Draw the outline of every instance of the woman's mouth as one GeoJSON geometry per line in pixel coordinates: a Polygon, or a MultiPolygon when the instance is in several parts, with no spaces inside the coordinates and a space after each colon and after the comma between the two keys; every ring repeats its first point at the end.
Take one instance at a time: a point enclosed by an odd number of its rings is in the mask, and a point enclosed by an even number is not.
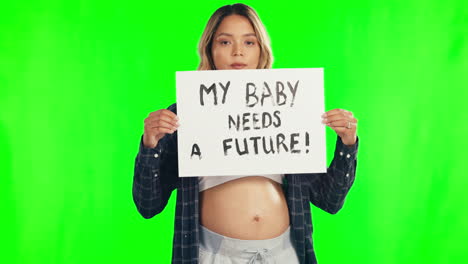
{"type": "Polygon", "coordinates": [[[242,69],[246,67],[248,65],[241,63],[234,63],[230,65],[233,69],[242,69]]]}

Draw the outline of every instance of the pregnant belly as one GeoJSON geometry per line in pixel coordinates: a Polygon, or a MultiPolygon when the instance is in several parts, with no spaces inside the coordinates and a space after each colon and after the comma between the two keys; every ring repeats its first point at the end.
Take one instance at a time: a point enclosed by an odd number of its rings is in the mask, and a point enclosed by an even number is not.
{"type": "Polygon", "coordinates": [[[280,184],[268,178],[256,176],[233,180],[206,190],[200,193],[200,224],[213,231],[227,237],[248,240],[268,239],[276,237],[282,234],[289,227],[289,215],[286,200],[280,184]]]}

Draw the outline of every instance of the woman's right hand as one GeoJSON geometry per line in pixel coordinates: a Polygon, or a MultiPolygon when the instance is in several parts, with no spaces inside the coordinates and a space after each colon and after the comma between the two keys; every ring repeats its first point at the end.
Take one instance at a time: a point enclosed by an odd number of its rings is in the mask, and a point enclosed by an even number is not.
{"type": "Polygon", "coordinates": [[[144,121],[144,126],[143,145],[147,148],[154,148],[157,144],[160,139],[167,133],[171,134],[175,132],[179,125],[178,121],[178,117],[171,111],[166,109],[163,109],[153,112],[152,111],[144,121]]]}

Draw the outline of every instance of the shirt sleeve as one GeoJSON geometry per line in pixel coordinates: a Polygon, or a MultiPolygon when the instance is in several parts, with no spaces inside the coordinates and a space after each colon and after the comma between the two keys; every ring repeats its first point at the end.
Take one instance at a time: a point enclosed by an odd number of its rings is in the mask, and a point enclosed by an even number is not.
{"type": "Polygon", "coordinates": [[[177,157],[172,154],[177,151],[172,149],[174,144],[169,144],[177,134],[175,132],[173,135],[167,134],[160,140],[155,148],[146,148],[143,144],[143,137],[141,137],[139,151],[135,160],[134,174],[132,191],[133,199],[138,211],[144,218],[148,219],[160,213],[166,206],[172,192],[176,188],[178,180],[178,175],[177,168],[173,168],[177,165],[177,157]]]}
{"type": "Polygon", "coordinates": [[[348,146],[343,143],[339,136],[337,139],[333,160],[327,170],[327,173],[319,173],[314,177],[310,177],[310,183],[309,187],[310,195],[310,201],[316,206],[332,214],[337,213],[343,206],[346,196],[354,182],[357,163],[357,153],[359,141],[359,137],[354,145],[348,146]]]}

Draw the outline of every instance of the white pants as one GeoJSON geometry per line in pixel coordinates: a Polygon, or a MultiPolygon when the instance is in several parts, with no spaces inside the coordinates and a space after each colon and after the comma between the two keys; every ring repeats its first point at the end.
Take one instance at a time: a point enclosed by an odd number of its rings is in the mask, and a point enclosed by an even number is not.
{"type": "Polygon", "coordinates": [[[256,263],[269,264],[281,264],[285,263],[292,264],[300,264],[295,250],[291,243],[291,236],[289,227],[284,233],[277,237],[271,239],[261,240],[243,240],[226,237],[212,231],[200,225],[199,264],[252,264],[256,263]]]}

